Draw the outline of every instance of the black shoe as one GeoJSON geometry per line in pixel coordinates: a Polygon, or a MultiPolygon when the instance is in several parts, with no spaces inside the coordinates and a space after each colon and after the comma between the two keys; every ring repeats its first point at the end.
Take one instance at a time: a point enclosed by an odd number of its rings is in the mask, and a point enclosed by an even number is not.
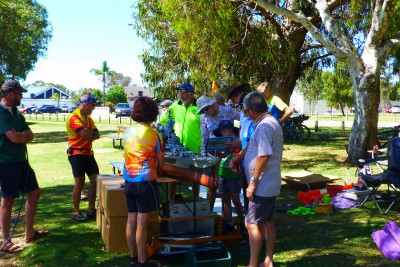
{"type": "Polygon", "coordinates": [[[85,222],[89,220],[83,216],[81,212],[77,212],[73,214],[71,218],[71,219],[76,221],[79,222],[85,222]]]}
{"type": "Polygon", "coordinates": [[[89,220],[96,219],[96,210],[91,210],[93,211],[88,211],[87,214],[87,219],[89,220]]]}

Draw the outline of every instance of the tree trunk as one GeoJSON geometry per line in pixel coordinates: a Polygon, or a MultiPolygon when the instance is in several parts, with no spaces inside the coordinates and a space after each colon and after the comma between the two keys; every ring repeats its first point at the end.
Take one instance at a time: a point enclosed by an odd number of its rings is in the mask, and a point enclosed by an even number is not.
{"type": "Polygon", "coordinates": [[[380,94],[379,75],[369,72],[363,72],[356,81],[357,86],[354,94],[356,107],[354,115],[354,120],[349,142],[348,152],[349,152],[347,161],[352,162],[356,162],[361,158],[367,159],[372,156],[367,151],[372,149],[373,145],[377,144],[377,134],[378,112],[379,98],[380,94]]]}

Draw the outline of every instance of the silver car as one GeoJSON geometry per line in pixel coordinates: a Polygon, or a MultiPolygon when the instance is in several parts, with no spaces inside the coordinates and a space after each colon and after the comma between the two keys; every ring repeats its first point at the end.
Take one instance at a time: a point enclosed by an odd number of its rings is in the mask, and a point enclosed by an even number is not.
{"type": "Polygon", "coordinates": [[[115,108],[115,116],[116,118],[124,116],[128,116],[129,117],[131,115],[132,109],[129,105],[128,103],[118,103],[115,108]]]}

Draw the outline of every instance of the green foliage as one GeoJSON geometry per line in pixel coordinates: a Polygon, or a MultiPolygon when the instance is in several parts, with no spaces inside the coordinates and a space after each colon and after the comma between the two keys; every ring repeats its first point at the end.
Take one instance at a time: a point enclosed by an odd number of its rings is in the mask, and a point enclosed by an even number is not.
{"type": "Polygon", "coordinates": [[[132,79],[129,77],[125,76],[121,73],[115,73],[117,74],[112,75],[109,77],[109,81],[106,86],[109,87],[116,86],[114,85],[126,86],[130,86],[132,82],[132,79]]]}
{"type": "Polygon", "coordinates": [[[321,77],[322,71],[314,68],[309,68],[311,69],[306,70],[303,76],[298,79],[297,82],[296,87],[303,96],[305,100],[309,103],[313,103],[314,102],[322,99],[322,94],[324,85],[323,81],[321,77]]]}
{"type": "Polygon", "coordinates": [[[350,76],[347,70],[345,63],[341,62],[337,62],[333,73],[327,71],[323,72],[321,76],[323,84],[323,97],[327,102],[328,106],[342,109],[342,114],[344,115],[343,107],[351,107],[353,104],[353,89],[350,76]]]}
{"type": "Polygon", "coordinates": [[[90,70],[90,72],[97,76],[99,76],[99,80],[100,78],[103,84],[103,96],[102,98],[103,106],[105,106],[105,89],[106,85],[109,81],[111,76],[115,75],[118,73],[110,69],[107,63],[107,61],[103,61],[101,69],[97,69],[93,68],[90,70]]]}
{"type": "Polygon", "coordinates": [[[115,105],[119,103],[123,103],[128,102],[127,99],[127,97],[124,91],[124,86],[121,86],[118,85],[111,87],[106,94],[106,101],[111,103],[115,105]]]}
{"type": "Polygon", "coordinates": [[[7,1],[0,1],[0,40],[2,40],[0,43],[0,83],[2,84],[5,79],[13,78],[14,79],[24,79],[30,70],[32,70],[39,57],[42,56],[47,49],[48,43],[51,38],[52,30],[47,18],[47,12],[44,6],[33,0],[9,0],[7,1]]]}
{"type": "Polygon", "coordinates": [[[150,45],[141,56],[146,71],[141,75],[143,80],[156,90],[158,98],[167,98],[172,99],[176,97],[175,87],[184,82],[189,82],[193,84],[198,94],[208,94],[211,90],[212,81],[217,81],[219,87],[223,88],[235,80],[242,80],[255,84],[271,79],[273,73],[286,70],[286,66],[292,64],[298,60],[291,52],[295,49],[299,49],[298,43],[293,49],[293,44],[282,36],[282,31],[278,36],[279,23],[272,17],[250,3],[225,0],[218,0],[180,1],[170,0],[146,1],[142,0],[137,2],[134,16],[136,32],[150,45]]]}

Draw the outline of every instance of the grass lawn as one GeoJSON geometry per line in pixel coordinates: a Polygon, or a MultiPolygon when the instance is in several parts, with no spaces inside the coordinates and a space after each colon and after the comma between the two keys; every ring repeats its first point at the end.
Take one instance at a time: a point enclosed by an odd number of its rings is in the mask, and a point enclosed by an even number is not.
{"type": "MultiPolygon", "coordinates": [[[[19,266],[124,266],[128,266],[129,254],[109,254],[104,251],[104,244],[95,222],[79,223],[71,221],[73,177],[66,153],[67,145],[64,121],[54,121],[28,120],[36,139],[28,145],[29,159],[38,179],[42,192],[36,218],[36,229],[49,229],[50,233],[46,238],[39,240],[35,245],[26,247],[19,257],[19,266]]],[[[382,229],[385,222],[390,220],[399,221],[399,206],[395,205],[387,215],[381,215],[373,203],[369,202],[364,207],[337,212],[327,215],[293,215],[285,213],[276,213],[276,221],[278,236],[276,245],[275,266],[398,266],[398,263],[386,259],[377,248],[370,236],[374,230],[382,229]]],[[[291,172],[299,170],[306,170],[316,173],[345,176],[347,167],[353,175],[356,167],[344,162],[346,155],[344,147],[348,140],[348,136],[337,134],[323,134],[328,131],[324,128],[320,134],[312,134],[310,140],[301,144],[285,144],[283,156],[282,172],[291,172]]],[[[112,141],[107,135],[115,132],[116,124],[96,123],[103,137],[94,143],[95,156],[99,165],[101,174],[113,173],[109,161],[123,161],[123,152],[112,148],[112,141]]],[[[291,203],[298,207],[297,192],[306,188],[290,187],[283,182],[281,195],[277,198],[279,203],[291,203]]],[[[166,266],[184,266],[185,262],[184,256],[165,257],[157,255],[153,258],[160,261],[166,266]]],[[[237,252],[237,244],[229,247],[233,260],[233,266],[247,266],[248,256],[237,252]]],[[[17,226],[15,238],[23,236],[23,219],[17,226]]],[[[82,202],[81,206],[85,211],[88,202],[82,202]]],[[[19,206],[19,198],[15,206],[16,211],[19,206]]],[[[123,124],[130,124],[126,120],[123,124]]],[[[333,129],[335,133],[340,129],[333,129]]]]}

